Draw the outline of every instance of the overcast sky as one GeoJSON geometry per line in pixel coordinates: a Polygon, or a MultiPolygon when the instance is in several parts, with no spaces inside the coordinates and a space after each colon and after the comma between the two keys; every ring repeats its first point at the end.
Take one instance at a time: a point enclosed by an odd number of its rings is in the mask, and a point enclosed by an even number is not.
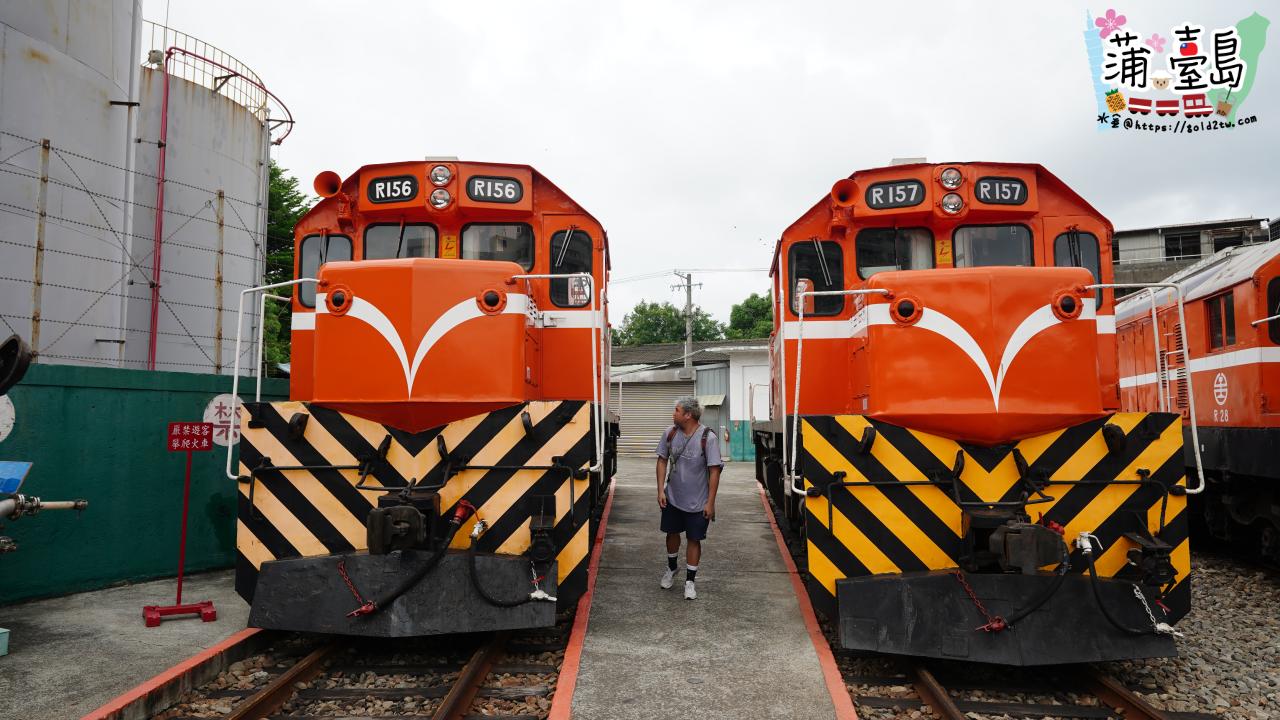
{"type": "MultiPolygon", "coordinates": [[[[274,157],[309,189],[315,173],[330,168],[345,177],[362,165],[439,155],[534,165],[596,216],[609,232],[614,272],[611,313],[615,326],[639,299],[684,302],[669,286],[675,278],[615,282],[672,268],[764,268],[780,231],[826,193],[837,178],[905,156],[1042,163],[1109,217],[1118,229],[1228,217],[1280,215],[1280,40],[1273,25],[1243,112],[1260,120],[1251,126],[1193,136],[1096,131],[1092,78],[1083,38],[1087,10],[1098,16],[1113,6],[1146,36],[1189,21],[1213,28],[1234,24],[1256,11],[1276,21],[1280,2],[1118,2],[1087,5],[1061,2],[722,2],[329,2],[144,0],[144,16],[216,45],[254,69],[292,111],[298,125],[274,157]]],[[[695,273],[696,301],[724,321],[733,302],[768,287],[767,273],[695,273]]]]}

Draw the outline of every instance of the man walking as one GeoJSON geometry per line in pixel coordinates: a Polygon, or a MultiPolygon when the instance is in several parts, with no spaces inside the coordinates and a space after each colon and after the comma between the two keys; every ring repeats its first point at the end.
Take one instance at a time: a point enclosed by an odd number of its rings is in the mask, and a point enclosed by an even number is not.
{"type": "Polygon", "coordinates": [[[676,401],[672,416],[673,426],[662,436],[656,450],[658,501],[661,511],[661,530],[667,534],[667,566],[659,585],[665,589],[672,587],[676,575],[681,532],[687,539],[685,599],[696,599],[695,581],[701,555],[701,542],[705,538],[709,524],[715,517],[715,499],[722,467],[718,435],[699,422],[703,410],[695,397],[683,397],[676,401]]]}

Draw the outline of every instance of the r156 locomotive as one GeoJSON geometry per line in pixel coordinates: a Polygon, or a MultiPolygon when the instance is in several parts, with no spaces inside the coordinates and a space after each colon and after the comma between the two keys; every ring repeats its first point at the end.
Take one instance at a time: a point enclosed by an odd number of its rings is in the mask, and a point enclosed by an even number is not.
{"type": "Polygon", "coordinates": [[[844,648],[1025,666],[1175,655],[1171,625],[1189,611],[1191,582],[1181,424],[1176,412],[1120,412],[1117,352],[1111,283],[1111,224],[1065,184],[1038,165],[999,163],[908,164],[855,172],[785,230],[773,257],[772,420],[755,426],[758,478],[805,542],[809,592],[817,608],[837,621],[844,648]]]}
{"type": "Polygon", "coordinates": [[[605,408],[607,239],[599,223],[549,180],[528,166],[443,160],[364,166],[345,180],[328,171],[315,178],[321,201],[296,225],[296,279],[293,283],[290,401],[245,403],[241,421],[236,588],[252,605],[249,624],[258,627],[354,635],[411,636],[552,625],[557,608],[571,607],[586,589],[588,558],[615,461],[616,425],[605,408]]]}

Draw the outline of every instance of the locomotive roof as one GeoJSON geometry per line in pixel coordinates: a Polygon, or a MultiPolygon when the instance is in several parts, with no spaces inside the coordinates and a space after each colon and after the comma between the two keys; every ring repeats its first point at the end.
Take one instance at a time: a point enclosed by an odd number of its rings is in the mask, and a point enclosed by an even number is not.
{"type": "MultiPolygon", "coordinates": [[[[1164,282],[1175,283],[1182,288],[1185,302],[1209,296],[1233,286],[1250,280],[1263,265],[1280,255],[1280,239],[1270,242],[1226,248],[1200,261],[1169,276],[1164,282]]],[[[1142,292],[1129,297],[1117,303],[1116,314],[1118,321],[1142,312],[1146,312],[1150,302],[1142,292]]],[[[1166,288],[1157,291],[1156,300],[1158,306],[1173,302],[1173,290],[1166,288]]]]}
{"type": "MultiPolygon", "coordinates": [[[[854,171],[846,178],[856,180],[859,175],[889,170],[900,171],[949,165],[979,165],[1028,169],[1035,173],[1039,184],[1052,187],[1063,195],[1079,203],[1087,212],[1097,215],[1108,229],[1114,233],[1114,228],[1109,220],[1071,187],[1039,163],[1023,163],[975,160],[977,161],[956,161],[913,163],[866,168],[854,171]]],[[[829,205],[829,195],[825,195],[783,231],[784,235],[811,215],[829,205]]],[[[770,269],[771,276],[777,272],[782,243],[781,237],[776,244],[770,269]]]]}

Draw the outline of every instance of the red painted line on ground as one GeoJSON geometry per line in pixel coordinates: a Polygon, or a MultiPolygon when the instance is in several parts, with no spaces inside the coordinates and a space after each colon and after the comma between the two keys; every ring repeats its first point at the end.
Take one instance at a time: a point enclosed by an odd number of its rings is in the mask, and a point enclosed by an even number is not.
{"type": "Polygon", "coordinates": [[[99,720],[115,716],[123,711],[129,705],[152,694],[172,682],[179,680],[182,676],[238,644],[247,640],[261,632],[260,628],[246,628],[216,644],[164,671],[85,715],[81,720],[99,720]]]}
{"type": "Polygon", "coordinates": [[[857,720],[857,714],[849,692],[844,682],[829,645],[821,630],[808,594],[798,574],[797,568],[790,554],[783,536],[776,522],[763,488],[758,486],[761,500],[795,593],[805,625],[818,657],[825,681],[834,706],[836,720],[857,720]]]}
{"type": "Polygon", "coordinates": [[[583,644],[585,639],[603,545],[607,523],[610,513],[616,487],[616,483],[611,483],[611,488],[602,514],[595,545],[589,565],[588,589],[580,600],[561,669],[558,675],[556,691],[547,720],[570,720],[572,711],[572,701],[580,665],[583,644]]]}

